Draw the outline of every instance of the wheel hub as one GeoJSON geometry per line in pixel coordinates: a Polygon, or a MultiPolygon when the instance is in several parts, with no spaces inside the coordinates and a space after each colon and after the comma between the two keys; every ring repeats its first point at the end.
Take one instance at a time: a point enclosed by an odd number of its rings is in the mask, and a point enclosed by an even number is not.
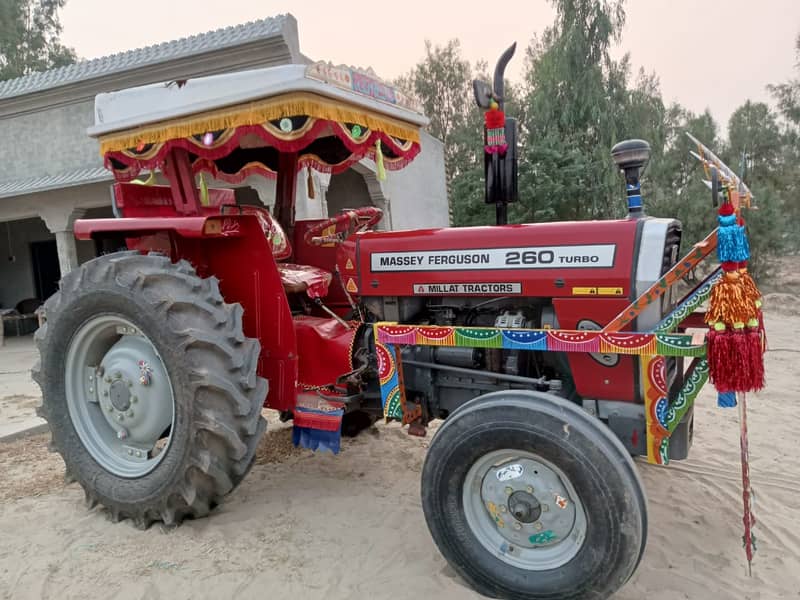
{"type": "Polygon", "coordinates": [[[127,381],[117,380],[112,383],[109,390],[110,402],[115,410],[123,412],[128,410],[131,405],[131,395],[127,381]]]}
{"type": "Polygon", "coordinates": [[[113,315],[102,315],[89,320],[76,332],[67,351],[65,382],[69,411],[77,432],[87,450],[104,469],[123,477],[138,477],[151,471],[164,456],[164,446],[158,444],[169,433],[174,417],[174,398],[169,376],[152,342],[127,320],[113,315]]]}
{"type": "Polygon", "coordinates": [[[544,570],[556,568],[571,560],[580,549],[586,536],[587,522],[583,508],[571,483],[558,467],[530,452],[510,450],[492,451],[476,461],[465,477],[463,497],[465,515],[472,531],[487,550],[512,565],[529,570],[544,570]]]}
{"type": "Polygon", "coordinates": [[[542,512],[541,505],[536,497],[526,491],[516,491],[509,497],[508,506],[509,511],[519,522],[527,524],[532,523],[538,520],[542,512]]]}
{"type": "Polygon", "coordinates": [[[149,341],[138,335],[123,335],[104,356],[99,370],[105,373],[104,377],[98,379],[98,389],[105,417],[120,439],[124,439],[128,446],[135,446],[132,453],[127,453],[128,448],[123,448],[125,454],[134,458],[144,458],[142,451],[149,451],[171,423],[172,405],[167,373],[149,341]]]}
{"type": "Polygon", "coordinates": [[[570,494],[558,475],[545,463],[527,458],[505,461],[489,466],[482,481],[481,498],[487,511],[495,520],[499,533],[510,542],[521,547],[530,548],[554,545],[568,537],[572,531],[576,516],[575,504],[570,499],[570,494]]]}

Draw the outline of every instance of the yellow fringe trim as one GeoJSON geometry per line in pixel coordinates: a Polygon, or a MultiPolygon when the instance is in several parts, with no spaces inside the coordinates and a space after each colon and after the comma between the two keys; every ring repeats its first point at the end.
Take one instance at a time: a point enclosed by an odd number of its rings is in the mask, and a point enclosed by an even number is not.
{"type": "Polygon", "coordinates": [[[110,134],[100,137],[101,155],[136,147],[140,144],[156,144],[213,131],[248,125],[257,125],[271,120],[301,115],[338,122],[356,123],[391,136],[414,142],[419,142],[419,129],[401,121],[366,110],[348,107],[314,94],[298,93],[165,121],[153,125],[110,134]]]}

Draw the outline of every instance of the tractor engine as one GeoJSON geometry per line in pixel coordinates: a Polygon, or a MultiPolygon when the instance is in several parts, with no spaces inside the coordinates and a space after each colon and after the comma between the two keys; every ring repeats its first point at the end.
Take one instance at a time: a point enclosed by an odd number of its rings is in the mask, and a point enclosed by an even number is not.
{"type": "MultiPolygon", "coordinates": [[[[339,247],[338,268],[351,291],[357,293],[369,313],[369,320],[407,324],[542,329],[601,329],[675,264],[679,255],[681,224],[676,220],[644,217],[610,221],[567,222],[504,226],[360,233],[339,247]]],[[[622,439],[633,438],[627,445],[636,453],[639,436],[644,427],[643,394],[639,379],[639,359],[631,355],[570,353],[565,342],[565,352],[542,352],[410,345],[401,351],[406,401],[418,406],[424,420],[443,418],[472,397],[501,389],[534,389],[563,395],[609,423],[622,439]]],[[[633,331],[651,330],[671,308],[673,300],[668,295],[640,315],[631,326],[633,331]]],[[[668,360],[669,384],[677,385],[683,371],[678,359],[668,360]]],[[[371,332],[367,331],[361,344],[363,355],[374,354],[371,332]]],[[[377,390],[376,380],[368,386],[377,390]]]]}

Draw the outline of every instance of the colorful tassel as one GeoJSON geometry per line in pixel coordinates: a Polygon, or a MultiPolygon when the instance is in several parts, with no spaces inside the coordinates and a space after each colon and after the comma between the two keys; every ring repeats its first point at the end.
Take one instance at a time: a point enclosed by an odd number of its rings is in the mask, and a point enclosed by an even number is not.
{"type": "Polygon", "coordinates": [[[133,180],[131,183],[139,185],[148,186],[152,186],[156,182],[155,171],[151,170],[148,178],[144,181],[137,180],[133,180]]]}
{"type": "Polygon", "coordinates": [[[495,100],[491,100],[490,105],[490,109],[484,114],[486,134],[485,152],[490,153],[495,153],[504,154],[508,148],[505,136],[505,113],[499,109],[499,105],[495,100]]]}
{"type": "Polygon", "coordinates": [[[386,172],[384,162],[384,158],[381,146],[381,140],[377,139],[375,147],[377,148],[375,153],[376,157],[375,159],[377,171],[377,179],[381,181],[386,180],[386,172]]]}
{"type": "Polygon", "coordinates": [[[718,221],[719,225],[718,232],[717,255],[720,262],[741,262],[749,259],[749,249],[745,236],[743,227],[739,225],[738,218],[735,213],[733,205],[729,202],[725,202],[720,207],[718,217],[718,221]]]}
{"type": "Polygon", "coordinates": [[[337,455],[340,449],[341,429],[344,409],[324,410],[297,405],[294,410],[293,444],[313,450],[328,450],[337,455]]]}
{"type": "Polygon", "coordinates": [[[717,323],[732,325],[736,323],[745,324],[753,318],[757,318],[757,310],[754,301],[745,296],[739,277],[736,263],[723,263],[722,267],[724,272],[723,277],[713,286],[709,300],[709,308],[705,317],[706,323],[710,325],[717,323]]]}
{"type": "Polygon", "coordinates": [[[745,356],[741,359],[748,364],[747,380],[742,380],[742,387],[741,391],[758,391],[764,388],[765,382],[764,357],[764,338],[760,330],[759,321],[754,319],[748,326],[744,334],[742,334],[746,337],[745,356]]]}
{"type": "Polygon", "coordinates": [[[750,256],[750,247],[748,238],[746,232],[746,226],[744,221],[741,215],[738,220],[739,231],[742,247],[743,245],[743,254],[747,257],[742,260],[749,260],[750,256]]]}
{"type": "Polygon", "coordinates": [[[723,323],[717,323],[707,336],[707,359],[709,366],[710,379],[715,386],[718,392],[735,392],[736,371],[738,367],[735,353],[734,332],[728,331],[723,323]]]}
{"type": "Polygon", "coordinates": [[[205,180],[204,174],[201,173],[199,186],[200,192],[200,202],[202,206],[209,206],[210,202],[209,197],[209,190],[207,184],[205,180]]]}
{"type": "Polygon", "coordinates": [[[746,262],[740,262],[738,266],[738,273],[743,295],[749,300],[753,302],[756,307],[760,309],[761,303],[761,294],[747,269],[746,262]]]}
{"type": "Polygon", "coordinates": [[[315,199],[315,188],[311,168],[307,167],[307,195],[309,199],[315,199]]]}

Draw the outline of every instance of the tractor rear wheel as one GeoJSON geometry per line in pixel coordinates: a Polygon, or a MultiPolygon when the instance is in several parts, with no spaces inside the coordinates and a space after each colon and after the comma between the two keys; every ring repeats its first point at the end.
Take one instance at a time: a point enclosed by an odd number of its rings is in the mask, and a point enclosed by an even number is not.
{"type": "Polygon", "coordinates": [[[162,255],[121,252],[96,258],[63,277],[60,290],[45,303],[45,322],[35,336],[41,358],[32,375],[43,390],[42,416],[50,423],[53,449],[62,455],[69,479],[77,480],[84,489],[88,505],[105,505],[113,521],[128,518],[141,528],[159,520],[169,525],[208,514],[245,476],[253,462],[257,445],[266,425],[261,413],[268,382],[255,374],[261,345],[243,334],[241,305],[224,303],[216,278],[201,279],[187,261],[173,263],[162,255]]]}
{"type": "Polygon", "coordinates": [[[571,403],[553,395],[524,391],[505,391],[487,394],[464,405],[447,419],[431,442],[422,473],[422,502],[426,520],[437,546],[453,568],[480,593],[497,598],[534,600],[608,598],[632,576],[643,554],[646,540],[647,516],[645,496],[633,462],[618,439],[600,423],[571,403]]]}

